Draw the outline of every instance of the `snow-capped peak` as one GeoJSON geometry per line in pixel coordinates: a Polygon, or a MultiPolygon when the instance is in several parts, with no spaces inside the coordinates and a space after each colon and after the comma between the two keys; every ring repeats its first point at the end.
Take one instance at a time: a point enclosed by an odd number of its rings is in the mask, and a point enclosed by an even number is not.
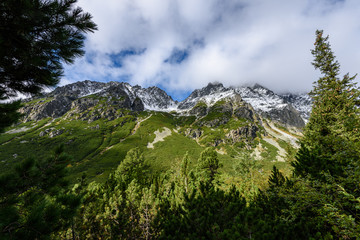
{"type": "Polygon", "coordinates": [[[229,88],[225,88],[222,83],[209,83],[207,86],[201,89],[197,89],[192,92],[188,98],[187,98],[179,104],[178,108],[181,110],[190,109],[195,106],[197,102],[202,101],[206,103],[207,105],[211,105],[215,103],[221,99],[228,97],[234,94],[234,89],[229,88]]]}
{"type": "Polygon", "coordinates": [[[88,80],[84,80],[86,81],[77,82],[60,87],[58,87],[53,91],[48,94],[48,96],[64,95],[73,97],[77,98],[93,94],[98,92],[106,88],[106,83],[98,82],[88,80]]]}
{"type": "Polygon", "coordinates": [[[171,111],[177,108],[177,102],[176,102],[163,90],[157,87],[155,87],[141,88],[140,86],[136,86],[132,88],[132,89],[135,96],[141,99],[144,104],[145,109],[157,111],[171,111]]]}
{"type": "Polygon", "coordinates": [[[241,87],[235,88],[235,91],[241,96],[243,100],[252,105],[252,106],[255,110],[264,112],[268,112],[275,108],[280,109],[284,108],[287,104],[281,97],[268,89],[265,88],[259,85],[255,85],[254,87],[241,87]]]}

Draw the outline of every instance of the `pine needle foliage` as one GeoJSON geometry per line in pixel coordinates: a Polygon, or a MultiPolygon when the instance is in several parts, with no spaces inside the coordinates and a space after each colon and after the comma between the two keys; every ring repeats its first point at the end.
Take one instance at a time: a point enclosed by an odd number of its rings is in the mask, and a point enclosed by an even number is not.
{"type": "MultiPolygon", "coordinates": [[[[83,12],[81,8],[75,6],[77,0],[20,0],[16,1],[8,0],[2,0],[0,3],[0,101],[17,95],[17,93],[30,94],[38,94],[45,87],[55,86],[59,81],[63,73],[63,63],[73,63],[76,58],[84,54],[83,46],[86,32],[92,32],[97,29],[96,24],[91,20],[92,16],[88,13],[83,12]]],[[[0,111],[0,116],[4,114],[0,111]]],[[[9,124],[14,123],[9,120],[9,124]]]]}
{"type": "Polygon", "coordinates": [[[359,101],[360,92],[354,81],[356,75],[350,76],[347,74],[341,78],[339,77],[340,65],[332,52],[330,44],[328,40],[329,36],[324,36],[322,31],[317,30],[316,35],[315,48],[311,51],[314,57],[313,66],[321,72],[322,76],[314,83],[314,87],[310,94],[313,100],[313,106],[310,118],[304,132],[304,137],[301,142],[302,146],[297,156],[297,160],[293,164],[296,174],[301,175],[309,174],[316,178],[321,178],[322,172],[327,172],[334,176],[344,176],[345,170],[355,164],[359,159],[360,122],[359,101]]]}

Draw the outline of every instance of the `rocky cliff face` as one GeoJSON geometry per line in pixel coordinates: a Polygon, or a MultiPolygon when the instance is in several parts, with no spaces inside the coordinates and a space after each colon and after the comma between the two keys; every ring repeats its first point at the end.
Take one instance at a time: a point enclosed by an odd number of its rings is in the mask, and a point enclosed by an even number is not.
{"type": "MultiPolygon", "coordinates": [[[[210,99],[207,94],[217,94],[217,91],[212,91],[206,88],[207,93],[203,94],[206,91],[197,91],[197,93],[192,95],[194,97],[186,103],[192,105],[193,99],[207,97],[207,99],[198,102],[191,110],[186,113],[196,116],[195,122],[185,132],[185,135],[196,140],[202,144],[208,145],[216,147],[222,144],[228,144],[232,145],[240,142],[246,146],[251,145],[255,138],[261,135],[260,130],[262,123],[259,116],[252,107],[252,106],[244,101],[239,94],[235,93],[219,99],[219,98],[210,99]],[[214,102],[214,104],[208,104],[214,102]]],[[[218,85],[220,89],[223,87],[218,85]]]]}
{"type": "Polygon", "coordinates": [[[242,127],[234,130],[230,130],[228,134],[226,134],[226,137],[231,140],[232,140],[233,143],[238,142],[240,142],[249,139],[253,139],[257,137],[257,133],[259,130],[258,126],[257,126],[254,124],[251,125],[242,127]]]}
{"type": "Polygon", "coordinates": [[[272,120],[286,125],[287,126],[291,126],[299,128],[304,128],[305,124],[304,120],[301,118],[301,114],[290,104],[286,104],[283,108],[274,108],[267,112],[264,112],[263,115],[264,116],[271,119],[272,120]]]}
{"type": "Polygon", "coordinates": [[[311,111],[312,103],[312,101],[309,95],[307,94],[292,94],[288,93],[290,94],[282,94],[281,96],[285,101],[289,103],[301,114],[302,118],[306,121],[309,119],[311,111]]]}
{"type": "Polygon", "coordinates": [[[55,118],[59,117],[63,115],[71,109],[71,105],[73,100],[75,100],[75,98],[71,96],[56,95],[56,96],[50,98],[42,101],[41,100],[35,103],[26,105],[26,106],[20,109],[20,113],[24,114],[24,120],[25,122],[30,121],[36,121],[49,117],[55,118]]]}

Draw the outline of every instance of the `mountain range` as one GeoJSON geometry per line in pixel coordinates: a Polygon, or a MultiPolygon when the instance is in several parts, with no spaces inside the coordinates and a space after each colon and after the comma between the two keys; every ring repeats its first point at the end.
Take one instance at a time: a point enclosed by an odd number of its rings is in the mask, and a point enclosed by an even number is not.
{"type": "Polygon", "coordinates": [[[238,97],[245,102],[251,105],[254,110],[261,115],[288,125],[298,127],[303,127],[308,119],[311,109],[311,100],[307,94],[277,94],[270,90],[258,84],[252,86],[240,87],[225,87],[220,83],[210,83],[204,88],[195,90],[184,100],[180,102],[175,101],[164,91],[157,87],[143,88],[137,85],[132,87],[129,83],[121,82],[113,82],[105,83],[86,80],[82,82],[78,82],[57,88],[53,91],[40,98],[40,99],[47,98],[46,103],[41,108],[32,106],[26,107],[21,111],[26,114],[25,120],[38,120],[48,117],[60,117],[76,105],[82,105],[81,109],[89,107],[95,102],[91,103],[87,100],[92,96],[118,98],[123,98],[121,103],[116,101],[110,104],[115,105],[117,103],[119,108],[125,108],[137,111],[149,110],[150,111],[169,112],[174,111],[183,114],[191,114],[191,109],[201,101],[210,107],[220,100],[238,97]]]}
{"type": "Polygon", "coordinates": [[[8,169],[15,163],[30,156],[45,158],[56,145],[65,144],[67,151],[74,159],[69,168],[72,181],[86,172],[90,179],[101,180],[114,170],[130,149],[137,147],[141,149],[152,171],[167,171],[188,152],[194,164],[201,151],[208,146],[215,148],[223,162],[224,168],[231,175],[235,159],[245,151],[249,152],[253,158],[264,163],[264,173],[269,173],[273,164],[286,171],[289,169],[289,162],[294,156],[302,130],[308,120],[311,109],[311,99],[305,94],[278,94],[260,85],[236,87],[225,87],[220,83],[210,83],[203,88],[195,90],[182,102],[175,101],[164,91],[157,87],[144,88],[121,82],[110,82],[106,83],[87,80],[59,87],[49,93],[24,101],[24,106],[19,110],[23,115],[22,121],[10,128],[5,133],[0,135],[0,170],[8,169]]]}

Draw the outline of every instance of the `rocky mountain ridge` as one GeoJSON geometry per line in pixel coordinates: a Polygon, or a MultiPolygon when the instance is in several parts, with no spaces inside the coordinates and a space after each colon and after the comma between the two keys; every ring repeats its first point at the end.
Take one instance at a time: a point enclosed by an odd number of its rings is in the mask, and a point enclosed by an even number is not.
{"type": "Polygon", "coordinates": [[[303,127],[310,113],[311,107],[311,101],[307,95],[298,95],[294,94],[280,95],[260,85],[256,84],[251,87],[225,87],[220,83],[210,83],[204,88],[194,90],[184,101],[180,102],[175,101],[164,91],[157,87],[142,88],[140,85],[132,86],[128,83],[122,82],[111,82],[105,83],[86,80],[87,81],[78,82],[60,87],[40,98],[28,100],[27,104],[21,111],[24,115],[24,121],[39,120],[48,117],[56,118],[65,115],[72,115],[79,114],[78,118],[86,120],[102,117],[113,119],[122,115],[116,110],[121,109],[128,109],[132,111],[141,111],[145,110],[169,112],[174,111],[179,114],[188,115],[203,116],[207,114],[212,106],[219,101],[227,101],[236,98],[238,102],[243,102],[260,116],[265,117],[283,124],[299,128],[303,127]],[[82,113],[98,105],[103,108],[96,111],[89,111],[92,113],[80,114],[82,113]],[[198,106],[200,102],[204,105],[198,106]]]}

